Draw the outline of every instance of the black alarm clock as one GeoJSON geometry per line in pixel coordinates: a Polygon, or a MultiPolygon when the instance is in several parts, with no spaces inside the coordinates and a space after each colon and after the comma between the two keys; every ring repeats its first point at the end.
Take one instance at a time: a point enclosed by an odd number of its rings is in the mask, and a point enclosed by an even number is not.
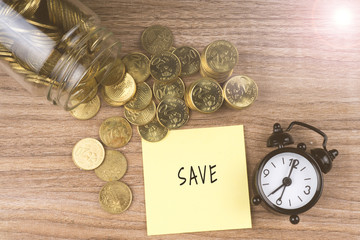
{"type": "Polygon", "coordinates": [[[308,210],[316,204],[321,195],[323,187],[323,175],[330,171],[332,167],[332,162],[338,154],[338,151],[334,149],[329,151],[326,149],[327,137],[325,133],[310,125],[300,122],[293,121],[284,132],[279,123],[275,123],[273,127],[273,132],[267,142],[267,147],[277,147],[279,148],[266,155],[259,165],[256,171],[254,184],[256,196],[253,197],[252,202],[256,205],[263,203],[268,208],[280,214],[290,215],[290,221],[293,225],[299,223],[300,219],[298,215],[308,210]],[[316,132],[324,138],[323,143],[323,148],[319,148],[311,149],[309,154],[306,150],[306,144],[300,143],[296,147],[284,147],[294,143],[293,139],[289,132],[295,124],[307,128],[316,132]]]}

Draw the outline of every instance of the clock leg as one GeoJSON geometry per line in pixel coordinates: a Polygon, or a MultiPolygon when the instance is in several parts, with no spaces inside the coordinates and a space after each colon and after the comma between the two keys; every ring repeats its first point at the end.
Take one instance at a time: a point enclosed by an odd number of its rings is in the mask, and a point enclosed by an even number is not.
{"type": "Polygon", "coordinates": [[[259,205],[261,202],[261,198],[258,196],[254,196],[252,199],[252,203],[255,205],[259,205]]]}
{"type": "Polygon", "coordinates": [[[300,219],[298,215],[291,215],[290,218],[290,222],[293,224],[298,224],[300,221],[300,219]]]}

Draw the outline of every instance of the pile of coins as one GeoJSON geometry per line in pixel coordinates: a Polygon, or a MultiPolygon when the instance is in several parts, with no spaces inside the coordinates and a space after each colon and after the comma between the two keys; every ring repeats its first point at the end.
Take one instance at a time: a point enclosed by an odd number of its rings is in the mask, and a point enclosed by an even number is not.
{"type": "MultiPolygon", "coordinates": [[[[238,60],[238,54],[236,49],[231,43],[221,40],[209,44],[201,55],[196,49],[186,46],[176,48],[172,47],[173,36],[170,30],[163,26],[155,25],[146,29],[141,36],[141,42],[143,47],[151,57],[150,59],[145,54],[137,52],[128,54],[122,59],[126,70],[122,75],[126,75],[121,80],[111,85],[102,86],[101,91],[103,99],[109,105],[115,107],[124,106],[124,117],[113,117],[105,120],[100,126],[99,135],[103,144],[110,148],[121,148],[129,142],[132,136],[132,128],[130,123],[136,126],[142,139],[151,142],[157,142],[165,138],[169,130],[180,128],[186,124],[190,116],[190,109],[203,113],[214,113],[223,105],[224,100],[227,106],[236,109],[240,109],[250,106],[255,100],[259,91],[253,80],[245,76],[234,76],[229,79],[238,60]],[[200,72],[202,77],[192,83],[186,88],[184,82],[180,77],[186,77],[200,72]],[[146,82],[151,75],[154,80],[152,88],[146,82]],[[228,81],[221,86],[224,79],[228,81]]],[[[97,161],[93,161],[95,168],[95,173],[102,179],[109,182],[101,189],[99,201],[103,209],[111,213],[120,213],[127,209],[132,200],[130,188],[124,183],[118,181],[124,174],[126,170],[126,159],[121,153],[113,150],[105,150],[105,159],[112,158],[112,163],[106,164],[106,160],[99,166],[97,161]],[[100,177],[98,172],[103,172],[107,177],[100,177]]],[[[70,112],[77,119],[88,119],[95,116],[100,108],[100,100],[97,95],[90,102],[82,104],[70,112]]],[[[102,154],[94,152],[96,149],[95,145],[82,152],[84,156],[102,156],[102,154]]],[[[97,146],[102,146],[100,142],[94,140],[97,146]]],[[[76,150],[78,143],[74,148],[73,157],[76,150]]],[[[75,159],[74,162],[80,167],[75,159]]],[[[81,168],[86,170],[87,166],[81,168]]]]}
{"type": "Polygon", "coordinates": [[[229,42],[222,40],[218,40],[208,45],[202,53],[201,57],[201,61],[200,72],[202,76],[212,78],[220,82],[224,82],[226,80],[232,75],[234,67],[235,67],[238,61],[238,52],[235,46],[229,42]]]}

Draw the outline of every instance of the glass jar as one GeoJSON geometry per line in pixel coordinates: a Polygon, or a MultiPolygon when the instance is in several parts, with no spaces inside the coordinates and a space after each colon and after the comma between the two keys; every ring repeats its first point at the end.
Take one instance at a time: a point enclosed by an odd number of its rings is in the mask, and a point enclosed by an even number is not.
{"type": "Polygon", "coordinates": [[[70,110],[82,103],[89,101],[96,96],[99,85],[112,85],[122,80],[125,75],[125,67],[120,58],[120,43],[115,40],[111,32],[101,27],[99,19],[92,11],[76,0],[0,0],[0,65],[4,66],[4,70],[34,95],[46,96],[48,100],[57,105],[61,106],[66,110],[70,110]]]}

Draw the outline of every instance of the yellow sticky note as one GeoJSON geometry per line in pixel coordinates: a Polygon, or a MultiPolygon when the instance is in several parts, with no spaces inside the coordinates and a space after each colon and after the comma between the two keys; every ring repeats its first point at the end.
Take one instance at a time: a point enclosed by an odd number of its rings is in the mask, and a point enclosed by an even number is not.
{"type": "Polygon", "coordinates": [[[198,129],[178,130],[170,131],[165,139],[157,143],[142,141],[143,155],[143,167],[144,173],[147,228],[148,235],[155,235],[177,233],[220,230],[232,229],[251,228],[251,218],[247,174],[243,126],[230,126],[228,127],[219,127],[198,129]]]}

